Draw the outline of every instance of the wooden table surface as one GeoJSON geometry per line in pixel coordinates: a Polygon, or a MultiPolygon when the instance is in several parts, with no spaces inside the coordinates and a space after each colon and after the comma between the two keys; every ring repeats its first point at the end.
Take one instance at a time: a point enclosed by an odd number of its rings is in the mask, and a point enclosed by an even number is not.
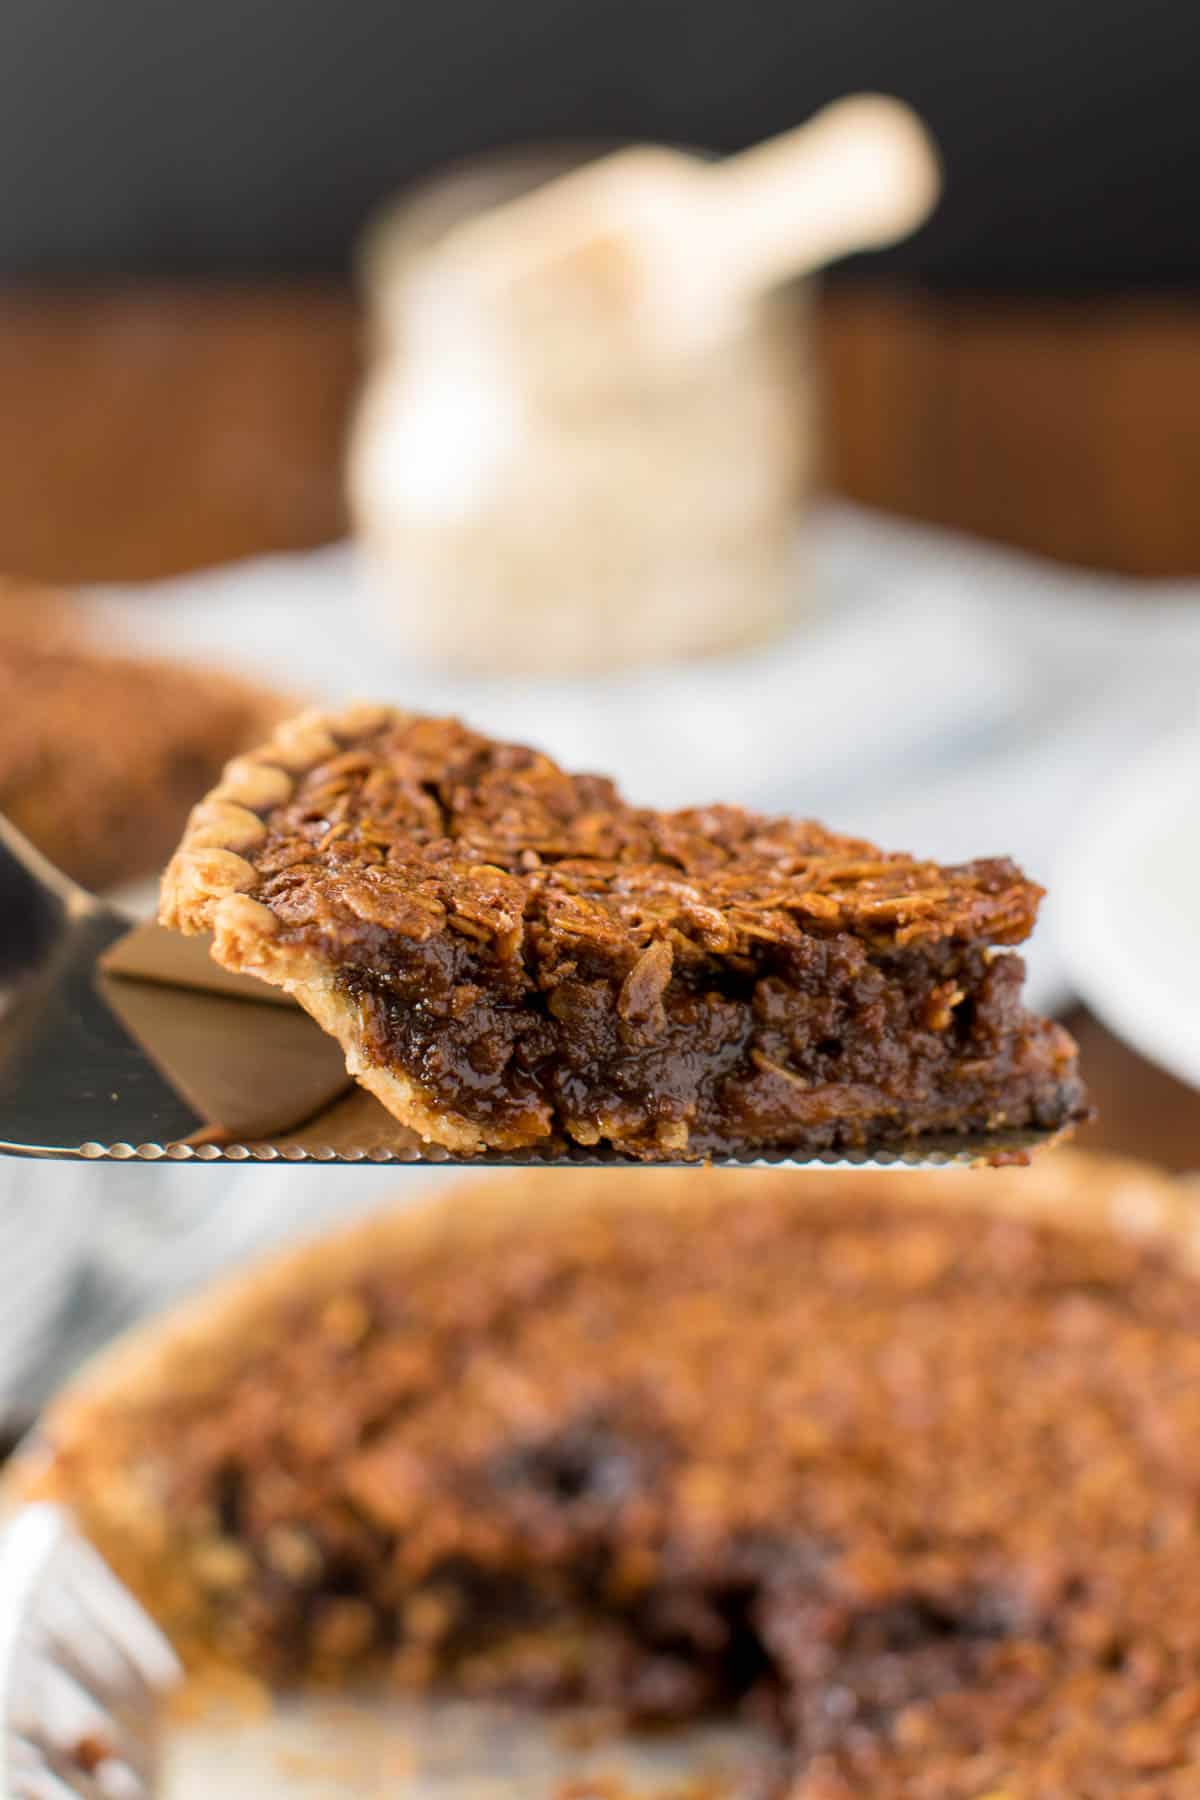
{"type": "MultiPolygon", "coordinates": [[[[149,578],[258,551],[321,544],[342,531],[341,449],[359,368],[359,316],[350,293],[337,285],[151,287],[0,292],[0,568],[49,580],[149,578]]],[[[861,500],[1089,565],[1144,574],[1200,574],[1200,302],[957,302],[846,286],[827,294],[818,315],[832,486],[861,500]]],[[[1085,1142],[1200,1170],[1200,1096],[1153,1068],[1082,1013],[1073,1019],[1100,1117],[1085,1142]]]]}

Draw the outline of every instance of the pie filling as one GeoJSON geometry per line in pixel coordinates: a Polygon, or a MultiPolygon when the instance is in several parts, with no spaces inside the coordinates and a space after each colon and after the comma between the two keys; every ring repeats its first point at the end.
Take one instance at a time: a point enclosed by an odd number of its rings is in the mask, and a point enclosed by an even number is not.
{"type": "Polygon", "coordinates": [[[590,1145],[606,1139],[638,1152],[720,1153],[746,1146],[794,1146],[817,1152],[937,1132],[1059,1126],[1085,1109],[1072,1043],[1060,1028],[1022,1009],[1020,957],[950,944],[874,953],[848,935],[766,948],[758,955],[671,963],[653,946],[635,962],[617,963],[577,951],[568,964],[502,958],[453,933],[426,945],[404,940],[356,946],[362,958],[337,967],[337,988],[354,1005],[367,1061],[413,1080],[434,1104],[477,1124],[492,1142],[517,1145],[560,1134],[590,1145]]]}
{"type": "Polygon", "coordinates": [[[226,1505],[223,1523],[253,1562],[253,1582],[219,1626],[227,1648],[277,1686],[338,1683],[348,1672],[404,1688],[441,1690],[529,1706],[592,1706],[630,1726],[664,1726],[732,1712],[774,1731],[779,1759],[759,1771],[762,1794],[789,1795],[788,1770],[888,1739],[927,1705],[957,1694],[1000,1707],[1022,1657],[1054,1655],[1054,1625],[1016,1593],[971,1580],[869,1600],[836,1593],[834,1545],[760,1533],[714,1548],[699,1564],[640,1581],[623,1536],[623,1516],[637,1503],[641,1454],[592,1417],[505,1453],[475,1484],[478,1505],[521,1513],[527,1540],[509,1567],[451,1552],[406,1591],[388,1576],[395,1545],[381,1536],[361,1555],[321,1551],[317,1537],[291,1527],[239,1530],[236,1505],[226,1505]]]}

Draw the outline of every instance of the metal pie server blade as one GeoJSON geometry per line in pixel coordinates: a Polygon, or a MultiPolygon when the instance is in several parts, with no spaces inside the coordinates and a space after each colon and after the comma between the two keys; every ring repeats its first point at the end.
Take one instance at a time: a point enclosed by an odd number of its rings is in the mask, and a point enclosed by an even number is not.
{"type": "MultiPolygon", "coordinates": [[[[616,1151],[557,1142],[542,1149],[461,1157],[428,1144],[396,1123],[370,1095],[350,1087],[338,1047],[299,1010],[175,985],[134,995],[135,984],[106,978],[99,959],[131,929],[129,920],[62,876],[0,816],[0,1155],[114,1161],[460,1164],[468,1167],[646,1166],[616,1151]]],[[[787,1151],[754,1151],[712,1159],[730,1165],[938,1167],[1018,1156],[1055,1141],[1054,1131],[1020,1131],[870,1143],[856,1150],[798,1157],[787,1151]]]]}

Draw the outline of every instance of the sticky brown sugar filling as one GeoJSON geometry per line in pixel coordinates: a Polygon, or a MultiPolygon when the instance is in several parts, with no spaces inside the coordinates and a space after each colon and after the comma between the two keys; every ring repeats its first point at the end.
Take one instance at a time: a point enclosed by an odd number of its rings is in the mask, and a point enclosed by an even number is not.
{"type": "Polygon", "coordinates": [[[721,960],[698,955],[676,973],[651,948],[637,961],[574,949],[569,963],[503,962],[471,941],[451,936],[432,948],[391,945],[337,969],[337,985],[359,1015],[367,1057],[378,1066],[410,1070],[436,1101],[473,1119],[492,1142],[518,1146],[557,1134],[585,1144],[608,1140],[650,1156],[666,1148],[716,1155],[749,1145],[827,1150],[939,1132],[1063,1124],[1081,1094],[1064,1034],[1053,1024],[1022,1016],[1020,959],[951,946],[904,955],[872,955],[855,939],[841,935],[721,960]]]}

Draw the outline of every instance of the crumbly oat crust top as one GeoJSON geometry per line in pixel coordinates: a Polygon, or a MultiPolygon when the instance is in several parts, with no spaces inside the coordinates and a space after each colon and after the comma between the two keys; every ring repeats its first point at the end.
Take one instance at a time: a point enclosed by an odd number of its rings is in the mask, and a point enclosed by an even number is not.
{"type": "Polygon", "coordinates": [[[1034,925],[1041,890],[1004,857],[946,867],[834,834],[814,822],[767,818],[725,805],[663,813],[629,805],[603,776],[567,774],[544,753],[488,739],[457,722],[362,706],[342,715],[310,714],[289,722],[264,749],[231,765],[217,789],[198,809],[164,883],[163,921],[191,931],[235,922],[240,933],[317,932],[326,943],[383,932],[423,942],[446,929],[493,944],[502,956],[516,955],[528,930],[607,955],[662,940],[683,955],[746,955],[760,945],[849,932],[883,949],[946,940],[1003,945],[1022,941],[1034,925]]]}

